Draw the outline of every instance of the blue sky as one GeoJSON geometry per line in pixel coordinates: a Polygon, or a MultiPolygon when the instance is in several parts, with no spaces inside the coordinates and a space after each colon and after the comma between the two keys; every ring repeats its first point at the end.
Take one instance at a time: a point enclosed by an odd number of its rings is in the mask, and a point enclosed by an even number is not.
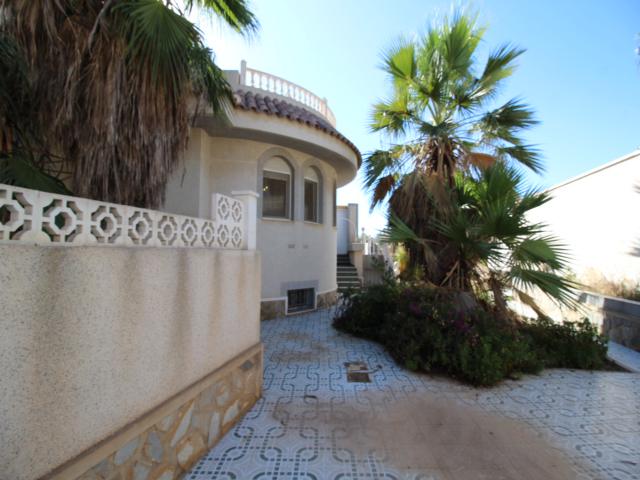
{"type": "MultiPolygon", "coordinates": [[[[640,147],[640,58],[634,51],[640,44],[640,0],[479,0],[471,3],[455,3],[479,14],[479,21],[488,28],[479,58],[500,43],[510,42],[527,49],[516,72],[507,82],[502,99],[519,96],[534,108],[541,122],[526,135],[527,140],[538,145],[544,156],[546,171],[542,176],[530,174],[527,180],[536,185],[547,187],[614,159],[640,147]]],[[[242,58],[249,66],[283,77],[327,98],[337,120],[338,129],[356,144],[363,153],[384,145],[379,134],[369,133],[368,122],[372,103],[386,95],[389,87],[379,67],[381,53],[401,36],[411,37],[425,31],[429,24],[451,11],[452,2],[432,0],[323,0],[255,0],[250,4],[261,24],[259,33],[248,41],[216,23],[204,20],[200,22],[220,66],[226,69],[238,69],[242,58]]],[[[339,203],[355,202],[360,204],[361,225],[370,233],[385,226],[382,211],[369,213],[368,196],[361,190],[360,177],[339,191],[339,203]]]]}

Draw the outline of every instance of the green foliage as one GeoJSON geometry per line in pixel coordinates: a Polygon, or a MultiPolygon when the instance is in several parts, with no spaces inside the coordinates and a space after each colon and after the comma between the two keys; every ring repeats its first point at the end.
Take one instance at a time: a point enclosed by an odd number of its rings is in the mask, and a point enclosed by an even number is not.
{"type": "Polygon", "coordinates": [[[177,166],[187,145],[190,126],[198,114],[201,103],[210,107],[213,114],[223,119],[232,100],[231,89],[221,69],[215,64],[212,50],[205,46],[203,33],[188,15],[194,8],[222,21],[239,33],[252,33],[258,25],[245,0],[190,0],[183,2],[152,0],[88,1],[56,0],[0,0],[3,21],[0,31],[0,144],[2,179],[27,188],[56,187],[55,179],[63,178],[76,195],[112,202],[154,208],[162,204],[166,183],[177,166]],[[33,169],[40,170],[42,175],[34,175],[33,169]]]}
{"type": "Polygon", "coordinates": [[[347,291],[343,295],[343,314],[336,318],[336,327],[362,337],[378,341],[381,340],[382,327],[387,317],[394,313],[394,309],[398,301],[398,289],[395,283],[386,278],[383,284],[370,286],[362,290],[347,291]]]}
{"type": "Polygon", "coordinates": [[[547,367],[589,369],[599,369],[604,367],[607,349],[606,339],[598,334],[598,329],[586,319],[579,323],[573,322],[565,322],[561,324],[554,323],[547,319],[540,319],[533,322],[525,324],[521,327],[523,332],[531,338],[539,356],[547,367]]]}
{"type": "Polygon", "coordinates": [[[60,194],[71,194],[64,184],[52,170],[51,166],[59,166],[42,148],[38,141],[36,111],[31,84],[29,80],[29,69],[22,51],[13,39],[0,30],[0,183],[7,184],[60,194]]]}
{"type": "Polygon", "coordinates": [[[397,362],[411,370],[444,374],[471,384],[486,386],[493,385],[506,378],[516,378],[522,373],[536,373],[545,367],[582,368],[595,369],[604,367],[606,355],[606,341],[588,321],[578,324],[567,323],[559,325],[543,321],[508,327],[494,320],[493,313],[478,306],[461,310],[458,294],[422,284],[403,284],[388,280],[382,285],[367,288],[346,298],[341,310],[334,320],[334,325],[337,329],[382,343],[397,362]]]}
{"type": "Polygon", "coordinates": [[[429,29],[423,38],[412,40],[399,40],[383,55],[381,67],[388,76],[391,89],[391,96],[374,104],[371,119],[371,129],[387,134],[392,140],[388,149],[375,151],[364,160],[365,185],[374,192],[372,203],[377,204],[401,185],[401,181],[389,182],[390,177],[400,181],[402,176],[414,171],[451,178],[458,169],[466,170],[474,164],[474,151],[486,152],[495,158],[511,160],[538,172],[542,170],[540,155],[536,148],[522,141],[521,132],[537,123],[532,110],[518,99],[511,99],[503,104],[495,104],[495,99],[504,82],[514,72],[517,61],[525,50],[509,44],[503,44],[494,49],[482,63],[477,56],[477,50],[486,30],[477,25],[475,17],[456,12],[452,17],[429,29]]]}
{"type": "MultiPolygon", "coordinates": [[[[508,291],[535,309],[530,291],[537,289],[555,301],[573,308],[576,304],[573,290],[579,285],[563,275],[568,263],[568,254],[565,247],[554,237],[544,233],[546,225],[529,221],[527,215],[531,210],[547,202],[549,198],[546,193],[533,190],[521,191],[522,175],[511,168],[499,162],[474,175],[456,174],[449,210],[433,223],[435,231],[446,240],[445,252],[457,267],[451,270],[447,280],[449,286],[472,291],[479,295],[484,292],[491,292],[493,304],[502,309],[501,314],[507,316],[505,292],[508,291]]],[[[419,238],[416,233],[397,217],[391,216],[389,227],[382,236],[386,241],[419,244],[424,245],[423,252],[435,258],[443,252],[434,251],[425,238],[419,238]]]]}
{"type": "MultiPolygon", "coordinates": [[[[412,230],[419,239],[407,237],[402,241],[409,252],[411,270],[422,270],[422,278],[441,286],[469,289],[474,272],[459,261],[460,248],[491,247],[487,242],[460,242],[466,233],[463,215],[455,209],[454,177],[459,173],[472,174],[498,162],[525,166],[535,172],[541,172],[543,167],[539,150],[523,140],[523,132],[537,123],[533,110],[517,98],[499,101],[498,96],[506,80],[512,75],[524,50],[508,43],[497,46],[484,59],[479,56],[478,49],[486,30],[478,24],[476,17],[457,12],[430,28],[422,38],[398,41],[383,56],[381,67],[389,77],[390,95],[372,106],[371,129],[386,135],[387,144],[366,156],[363,167],[365,187],[370,191],[372,208],[388,199],[391,219],[399,219],[393,226],[403,225],[412,230]],[[458,245],[451,245],[451,240],[435,228],[439,222],[445,222],[458,240],[458,245]]],[[[499,227],[501,218],[497,216],[493,225],[499,227]]]]}
{"type": "Polygon", "coordinates": [[[43,168],[39,167],[33,163],[29,153],[21,150],[15,150],[9,154],[0,154],[0,183],[6,184],[48,192],[66,195],[73,194],[67,188],[61,180],[45,172],[43,168]]]}

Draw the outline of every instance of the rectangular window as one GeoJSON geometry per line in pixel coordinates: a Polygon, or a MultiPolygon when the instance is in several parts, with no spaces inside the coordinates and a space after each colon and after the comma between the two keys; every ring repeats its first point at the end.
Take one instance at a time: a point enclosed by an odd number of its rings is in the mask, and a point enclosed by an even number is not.
{"type": "Polygon", "coordinates": [[[333,190],[333,226],[336,227],[337,223],[337,187],[334,181],[333,190]]]}
{"type": "Polygon", "coordinates": [[[300,289],[290,290],[287,292],[288,302],[288,307],[287,312],[292,313],[314,309],[315,305],[315,288],[308,288],[306,289],[300,289]]]}
{"type": "Polygon", "coordinates": [[[290,177],[286,174],[264,171],[263,176],[262,209],[262,215],[265,217],[270,217],[289,218],[289,193],[290,189],[289,185],[290,177]]]}
{"type": "Polygon", "coordinates": [[[305,180],[304,189],[304,220],[312,222],[318,222],[318,183],[309,180],[305,180]]]}

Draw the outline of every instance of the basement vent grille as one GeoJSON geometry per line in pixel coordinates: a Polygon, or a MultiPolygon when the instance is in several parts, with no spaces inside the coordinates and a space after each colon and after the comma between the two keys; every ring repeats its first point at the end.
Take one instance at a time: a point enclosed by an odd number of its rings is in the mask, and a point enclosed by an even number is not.
{"type": "Polygon", "coordinates": [[[315,288],[309,288],[305,289],[296,289],[287,291],[288,301],[288,306],[287,313],[294,313],[308,310],[312,310],[315,306],[315,288]]]}

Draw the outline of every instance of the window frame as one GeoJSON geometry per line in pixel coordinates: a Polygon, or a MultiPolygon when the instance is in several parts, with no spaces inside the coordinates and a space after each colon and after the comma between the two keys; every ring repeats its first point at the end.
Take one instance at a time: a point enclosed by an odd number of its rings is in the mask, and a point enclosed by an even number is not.
{"type": "Polygon", "coordinates": [[[269,219],[292,220],[292,208],[293,186],[292,182],[293,176],[292,172],[288,174],[269,170],[266,167],[262,172],[262,192],[261,217],[265,219],[269,219]],[[269,215],[265,214],[265,197],[264,199],[265,191],[265,179],[277,180],[286,182],[285,199],[285,213],[283,216],[279,215],[269,215]]]}
{"type": "Polygon", "coordinates": [[[332,215],[333,213],[332,223],[333,227],[337,227],[337,183],[334,179],[333,184],[333,210],[332,215]]]}
{"type": "Polygon", "coordinates": [[[308,223],[323,224],[324,222],[323,194],[324,182],[322,173],[319,167],[312,163],[305,166],[302,172],[302,220],[308,223]],[[314,198],[315,206],[315,218],[307,218],[307,183],[315,184],[315,194],[314,198]],[[316,179],[306,177],[309,170],[313,172],[316,178],[316,179]]]}
{"type": "Polygon", "coordinates": [[[306,178],[304,178],[304,221],[314,223],[320,223],[320,191],[319,193],[320,186],[319,182],[306,178]],[[312,215],[309,217],[307,217],[307,188],[312,185],[315,187],[315,192],[313,192],[313,202],[311,206],[312,215]]]}

